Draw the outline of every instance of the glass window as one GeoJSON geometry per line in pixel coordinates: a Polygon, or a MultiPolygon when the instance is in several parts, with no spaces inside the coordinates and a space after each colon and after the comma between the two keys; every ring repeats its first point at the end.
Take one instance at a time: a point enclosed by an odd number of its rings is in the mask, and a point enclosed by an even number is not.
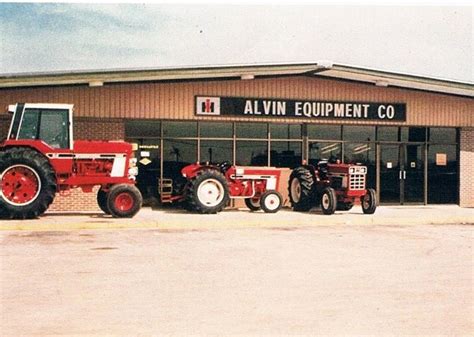
{"type": "Polygon", "coordinates": [[[401,141],[420,142],[424,142],[426,139],[426,128],[422,127],[402,127],[401,130],[401,141]]]}
{"type": "Polygon", "coordinates": [[[39,138],[45,142],[49,145],[54,148],[69,148],[69,129],[68,118],[69,110],[60,110],[56,109],[54,110],[42,110],[41,112],[40,131],[39,138]]]}
{"type": "Polygon", "coordinates": [[[374,141],[375,139],[375,127],[371,126],[344,126],[343,129],[343,137],[345,141],[374,141]]]}
{"type": "Polygon", "coordinates": [[[129,139],[128,141],[137,144],[138,148],[134,155],[137,159],[138,174],[136,181],[137,188],[141,191],[144,199],[153,198],[151,197],[158,198],[158,180],[160,177],[160,139],[129,139]]]}
{"type": "Polygon", "coordinates": [[[200,122],[200,137],[217,138],[233,138],[233,123],[207,122],[200,122]]]}
{"type": "Polygon", "coordinates": [[[376,182],[376,173],[375,150],[375,143],[344,143],[344,163],[356,163],[361,164],[367,166],[367,170],[368,170],[366,178],[367,183],[367,187],[375,188],[376,182]]]}
{"type": "Polygon", "coordinates": [[[18,139],[29,140],[33,140],[37,139],[38,133],[38,124],[40,113],[39,109],[26,109],[23,115],[23,118],[18,136],[18,139]]]}
{"type": "Polygon", "coordinates": [[[160,138],[160,128],[161,122],[154,120],[129,120],[125,122],[125,131],[126,137],[133,137],[137,138],[146,137],[155,137],[160,138]]]}
{"type": "Polygon", "coordinates": [[[237,138],[257,138],[266,139],[267,137],[267,124],[265,123],[237,123],[236,126],[236,134],[237,138]]]}
{"type": "Polygon", "coordinates": [[[203,162],[217,163],[221,163],[225,161],[233,162],[233,141],[220,141],[222,140],[215,141],[205,140],[201,140],[200,145],[200,161],[203,162]]]}
{"type": "Polygon", "coordinates": [[[272,139],[301,139],[301,125],[297,124],[270,124],[270,128],[271,136],[272,139]]]}
{"type": "Polygon", "coordinates": [[[398,141],[398,127],[377,127],[377,140],[380,141],[398,141]]]}
{"type": "Polygon", "coordinates": [[[319,139],[336,140],[340,140],[341,138],[341,126],[331,125],[308,125],[307,128],[307,134],[310,139],[319,139]]]}
{"type": "Polygon", "coordinates": [[[456,143],[457,141],[457,136],[456,129],[454,128],[429,128],[428,130],[429,136],[429,140],[430,142],[441,143],[456,143]]]}
{"type": "Polygon", "coordinates": [[[342,161],[342,143],[336,142],[309,142],[309,164],[315,165],[321,160],[326,160],[335,161],[338,159],[342,161]]]}
{"type": "Polygon", "coordinates": [[[236,165],[268,166],[268,149],[267,142],[263,141],[236,141],[236,165]]]}
{"type": "Polygon", "coordinates": [[[285,142],[271,141],[270,162],[270,166],[293,168],[301,165],[302,159],[302,142],[285,142]]]}
{"type": "Polygon", "coordinates": [[[163,161],[187,164],[193,163],[197,161],[197,141],[193,140],[163,140],[163,161]]]}
{"type": "Polygon", "coordinates": [[[440,204],[441,203],[458,203],[458,170],[457,145],[428,145],[428,203],[440,204]]]}
{"type": "Polygon", "coordinates": [[[163,122],[163,137],[197,137],[197,122],[163,122]]]}

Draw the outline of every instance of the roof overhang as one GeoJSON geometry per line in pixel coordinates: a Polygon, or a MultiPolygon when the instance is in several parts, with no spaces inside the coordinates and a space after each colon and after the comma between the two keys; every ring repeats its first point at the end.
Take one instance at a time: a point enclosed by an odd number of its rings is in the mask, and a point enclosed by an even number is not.
{"type": "Polygon", "coordinates": [[[336,79],[356,81],[386,87],[395,87],[420,90],[461,96],[474,97],[474,84],[470,83],[408,74],[397,73],[367,68],[363,68],[340,64],[333,64],[329,62],[318,62],[316,63],[274,64],[256,65],[240,65],[185,67],[177,68],[129,69],[37,73],[6,74],[0,75],[0,88],[9,88],[43,86],[78,85],[100,86],[110,83],[144,82],[149,81],[204,80],[231,78],[249,80],[260,77],[273,76],[288,76],[305,75],[336,79]]]}

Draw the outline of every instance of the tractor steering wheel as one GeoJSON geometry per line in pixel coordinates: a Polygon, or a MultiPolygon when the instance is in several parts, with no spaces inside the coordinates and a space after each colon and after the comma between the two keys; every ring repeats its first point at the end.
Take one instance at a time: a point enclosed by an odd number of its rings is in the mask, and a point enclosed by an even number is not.
{"type": "Polygon", "coordinates": [[[219,167],[222,173],[224,173],[229,169],[230,169],[232,165],[229,161],[225,161],[221,163],[220,162],[219,167]]]}

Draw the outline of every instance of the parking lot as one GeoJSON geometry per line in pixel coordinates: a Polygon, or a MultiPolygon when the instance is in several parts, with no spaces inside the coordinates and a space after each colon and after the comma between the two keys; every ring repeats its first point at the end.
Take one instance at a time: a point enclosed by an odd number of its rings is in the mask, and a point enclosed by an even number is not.
{"type": "MultiPolygon", "coordinates": [[[[331,218],[320,215],[283,212],[273,215],[230,212],[208,217],[171,213],[176,222],[166,223],[168,213],[163,211],[162,226],[144,222],[130,223],[128,228],[112,228],[114,219],[102,218],[97,214],[69,216],[63,214],[46,216],[35,223],[40,230],[11,230],[18,222],[2,222],[0,234],[0,312],[2,336],[97,335],[229,336],[270,336],[336,334],[357,335],[408,334],[431,335],[469,335],[473,330],[473,224],[377,223],[377,217],[357,217],[355,209],[353,215],[336,215],[331,218]],[[98,229],[77,229],[88,224],[98,229]],[[63,218],[63,229],[53,228],[58,225],[63,218]],[[266,219],[259,225],[255,218],[266,219]],[[291,216],[292,222],[284,222],[291,216]]],[[[151,215],[153,211],[143,210],[135,221],[151,215]]]]}

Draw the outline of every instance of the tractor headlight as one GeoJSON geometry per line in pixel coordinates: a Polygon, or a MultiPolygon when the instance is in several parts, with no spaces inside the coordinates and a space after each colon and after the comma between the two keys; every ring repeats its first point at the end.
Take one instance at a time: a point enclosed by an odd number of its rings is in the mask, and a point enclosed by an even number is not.
{"type": "Polygon", "coordinates": [[[137,162],[137,159],[135,158],[130,158],[129,161],[129,165],[128,174],[129,178],[134,179],[138,174],[138,167],[136,166],[137,162]]]}

